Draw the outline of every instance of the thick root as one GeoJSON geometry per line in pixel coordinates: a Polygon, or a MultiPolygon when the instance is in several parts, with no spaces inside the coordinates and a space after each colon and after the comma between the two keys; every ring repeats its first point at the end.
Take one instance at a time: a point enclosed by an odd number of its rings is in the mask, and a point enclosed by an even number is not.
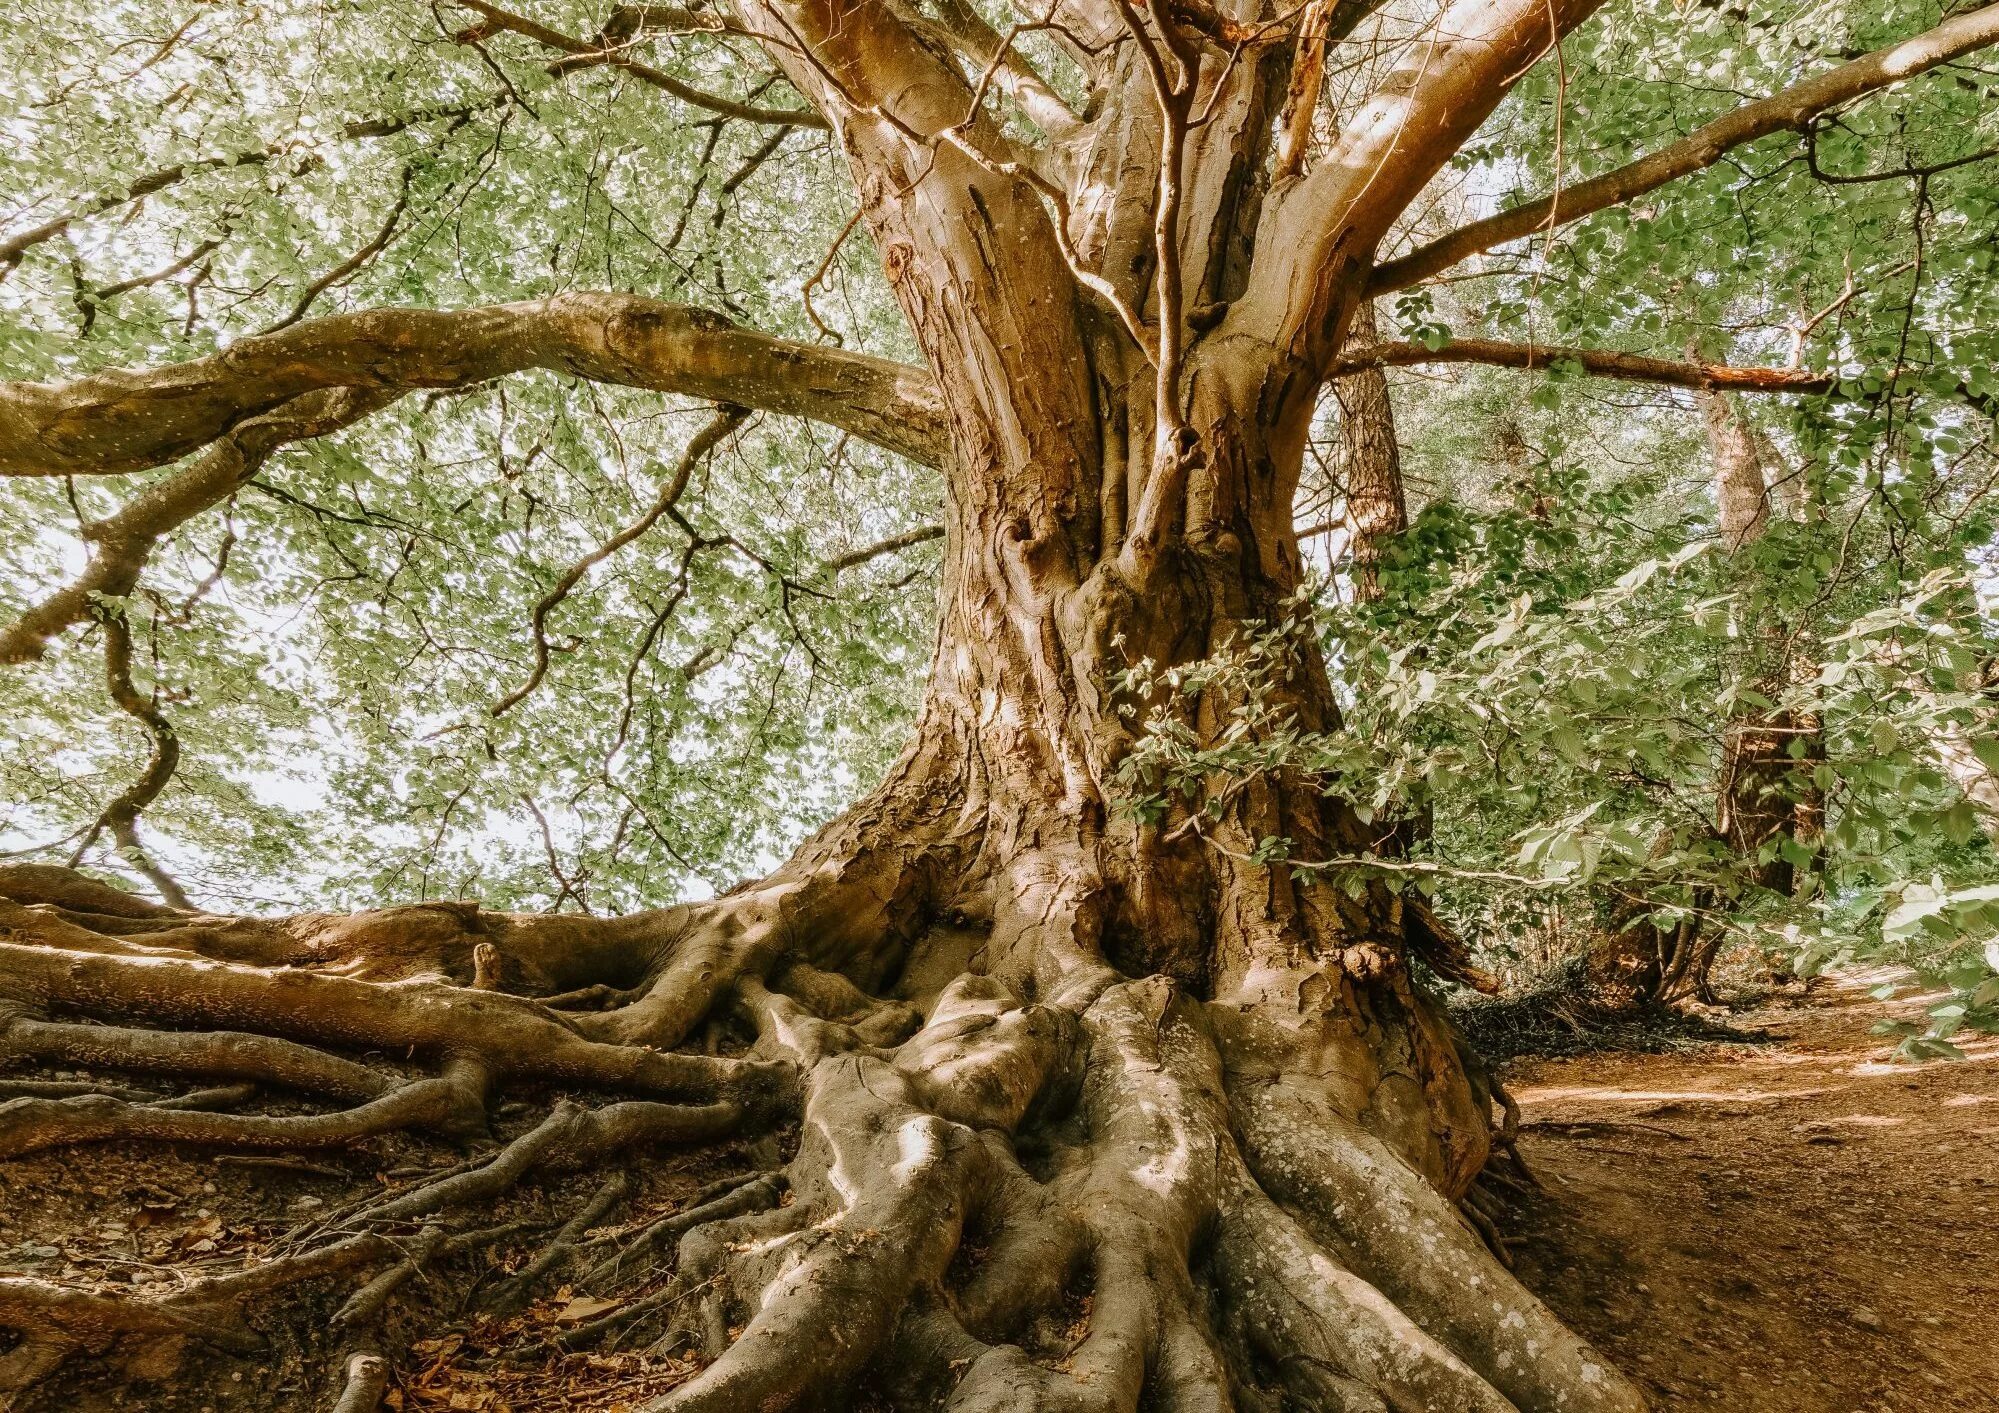
{"type": "Polygon", "coordinates": [[[797,881],[599,931],[485,914],[467,905],[245,925],[107,896],[68,877],[0,875],[15,900],[0,921],[0,1056],[23,1062],[238,1086],[177,1096],[65,1077],[21,1080],[0,1109],[0,1159],[82,1142],[152,1141],[277,1153],[345,1147],[397,1132],[482,1142],[506,1090],[551,1085],[635,1096],[588,1102],[573,1093],[499,1107],[505,1140],[452,1167],[329,1208],[229,1271],[191,1270],[165,1295],[22,1277],[0,1277],[0,1319],[20,1340],[0,1361],[0,1387],[28,1388],[70,1359],[160,1341],[248,1352],[281,1302],[250,1298],[335,1279],[319,1321],[346,1341],[324,1367],[336,1408],[376,1407],[388,1386],[407,1321],[449,1278],[463,1303],[546,1329],[545,1349],[597,1345],[583,1360],[636,1360],[656,1413],[782,1413],[867,1389],[888,1406],[976,1413],[1205,1413],[1320,1408],[1350,1413],[1636,1413],[1637,1392],[1515,1283],[1457,1203],[1488,1146],[1479,1096],[1392,967],[1265,970],[1260,980],[1291,1006],[1201,1000],[1168,978],[1125,979],[1097,955],[1102,911],[1072,852],[1020,861],[972,973],[903,957],[904,994],[876,994],[898,965],[866,951],[862,925],[825,925],[828,899],[861,898],[875,936],[898,895],[869,870],[827,870],[827,892],[797,881]],[[734,1140],[798,1122],[789,1162],[769,1138],[662,1205],[644,1175],[650,1153],[734,1140]],[[266,1088],[322,1108],[266,1114],[231,1111],[266,1088]],[[643,1214],[618,1236],[590,1235],[627,1201],[643,1214]],[[699,1034],[712,1054],[665,1049],[699,1034]],[[585,1006],[561,1011],[521,990],[585,1006]]]}

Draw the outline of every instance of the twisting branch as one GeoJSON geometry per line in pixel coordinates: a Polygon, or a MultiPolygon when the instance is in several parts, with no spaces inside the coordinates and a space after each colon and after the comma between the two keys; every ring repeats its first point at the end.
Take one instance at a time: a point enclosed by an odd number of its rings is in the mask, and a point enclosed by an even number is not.
{"type": "Polygon", "coordinates": [[[546,627],[549,616],[569,595],[590,569],[648,532],[664,516],[675,507],[695,468],[748,417],[748,409],[725,404],[694,434],[655,500],[645,511],[596,548],[576,560],[534,606],[531,615],[534,661],[527,681],[489,708],[492,716],[499,717],[533,692],[545,676],[551,659],[546,627]]]}
{"type": "Polygon", "coordinates": [[[299,322],[322,293],[351,277],[389,245],[408,208],[416,164],[404,164],[400,178],[398,194],[386,219],[376,234],[325,274],[312,281],[302,292],[291,310],[263,332],[267,334],[278,332],[299,322]]]}
{"type": "Polygon", "coordinates": [[[1351,348],[1340,356],[1332,371],[1335,377],[1367,368],[1440,364],[1477,364],[1524,369],[1546,369],[1558,364],[1574,364],[1593,376],[1703,390],[1811,394],[1827,392],[1839,381],[1835,376],[1796,368],[1746,367],[1672,360],[1621,352],[1469,338],[1454,340],[1434,349],[1417,342],[1378,342],[1351,348]]]}
{"type": "Polygon", "coordinates": [[[1157,46],[1126,0],[1113,0],[1118,16],[1137,47],[1151,83],[1161,122],[1160,151],[1154,217],[1155,294],[1158,322],[1155,362],[1154,446],[1151,466],[1143,484],[1120,562],[1130,581],[1140,584],[1156,562],[1159,550],[1184,506],[1184,491],[1196,441],[1182,409],[1181,388],[1186,331],[1180,247],[1181,173],[1193,101],[1200,82],[1199,52],[1175,34],[1172,21],[1157,9],[1152,12],[1160,33],[1157,46]]]}
{"type": "Polygon", "coordinates": [[[139,692],[132,678],[132,643],[130,627],[121,606],[100,605],[94,610],[104,636],[106,681],[110,695],[118,707],[140,723],[149,737],[150,751],[146,767],[137,780],[113,799],[88,829],[69,862],[73,868],[102,833],[109,830],[121,857],[152,884],[170,907],[193,911],[191,902],[175,880],[151,858],[140,842],[137,825],[139,816],[163,791],[177,770],[181,750],[176,732],[153,699],[139,692]]]}
{"type": "Polygon", "coordinates": [[[549,73],[559,75],[580,67],[607,66],[618,68],[645,83],[687,103],[721,115],[750,123],[826,129],[830,126],[824,117],[812,111],[762,108],[704,92],[651,65],[630,57],[620,48],[592,44],[482,0],[454,0],[483,17],[486,23],[464,33],[460,38],[483,38],[496,30],[516,33],[570,57],[548,64],[549,73]]]}
{"type": "Polygon", "coordinates": [[[1782,130],[1808,131],[1815,118],[1829,110],[1999,41],[1999,3],[1955,17],[1924,33],[1875,52],[1735,110],[1652,155],[1605,174],[1451,232],[1402,257],[1379,265],[1369,278],[1370,295],[1408,287],[1478,253],[1625,202],[1713,164],[1736,147],[1782,130]]]}
{"type": "Polygon", "coordinates": [[[634,295],[572,292],[531,301],[453,311],[395,308],[320,317],[273,335],[244,338],[217,355],[159,369],[108,371],[60,383],[0,383],[0,475],[110,474],[146,469],[207,446],[243,421],[311,392],[340,387],[371,390],[456,389],[537,367],[597,381],[674,393],[819,420],[930,465],[941,464],[946,443],[942,405],[928,372],[870,356],[805,345],[740,328],[719,314],[634,295]]]}
{"type": "Polygon", "coordinates": [[[1180,404],[1180,381],[1184,340],[1183,299],[1180,245],[1181,171],[1192,103],[1199,81],[1199,54],[1175,33],[1172,22],[1154,10],[1160,41],[1156,44],[1126,0],[1113,0],[1119,18],[1137,46],[1151,82],[1161,121],[1160,155],[1154,216],[1155,288],[1158,315],[1155,427],[1158,457],[1179,456],[1177,442],[1184,425],[1180,404]]]}

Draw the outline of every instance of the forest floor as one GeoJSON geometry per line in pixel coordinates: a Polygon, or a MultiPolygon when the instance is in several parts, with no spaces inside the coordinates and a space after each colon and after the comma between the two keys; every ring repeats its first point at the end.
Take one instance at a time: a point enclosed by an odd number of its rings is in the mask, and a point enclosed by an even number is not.
{"type": "Polygon", "coordinates": [[[1868,993],[1887,973],[1838,977],[1719,1019],[1761,1042],[1512,1062],[1503,1073],[1524,1110],[1522,1151],[1544,1188],[1515,1204],[1509,1229],[1517,1271],[1555,1310],[1645,1385],[1658,1410],[1717,1409],[1735,1413],[1999,1413],[1999,1039],[1966,1044],[1967,1059],[1914,1065],[1890,1059],[1890,1043],[1869,1030],[1880,1019],[1918,1016],[1918,999],[1873,1000],[1868,993]]]}

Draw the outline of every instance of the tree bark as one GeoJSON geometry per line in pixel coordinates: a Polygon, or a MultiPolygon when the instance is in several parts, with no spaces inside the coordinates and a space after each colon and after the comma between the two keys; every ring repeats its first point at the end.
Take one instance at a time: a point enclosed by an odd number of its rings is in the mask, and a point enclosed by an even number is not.
{"type": "MultiPolygon", "coordinates": [[[[1724,722],[1716,792],[1715,835],[1745,864],[1753,886],[1787,896],[1803,886],[1795,863],[1780,851],[1762,856],[1782,841],[1814,841],[1823,826],[1824,797],[1811,775],[1825,753],[1819,723],[1813,715],[1788,708],[1775,711],[1745,710],[1724,722]]],[[[1728,938],[1698,915],[1664,934],[1649,922],[1644,904],[1636,900],[1614,909],[1612,921],[1591,952],[1588,964],[1594,986],[1614,1004],[1629,1005],[1691,996],[1712,1003],[1711,968],[1728,938]]],[[[1725,554],[1738,557],[1764,535],[1771,522],[1770,447],[1726,393],[1710,390],[1697,394],[1714,475],[1718,533],[1725,554]]],[[[1776,700],[1812,671],[1797,659],[1784,624],[1768,621],[1750,638],[1758,662],[1750,685],[1762,696],[1776,700]]]]}
{"type": "MultiPolygon", "coordinates": [[[[1368,366],[1335,379],[1330,385],[1339,409],[1341,460],[1348,519],[1352,528],[1351,559],[1355,599],[1364,602],[1378,601],[1382,593],[1379,568],[1387,540],[1410,528],[1397,431],[1385,373],[1379,366],[1368,366]]],[[[1349,340],[1361,348],[1378,342],[1377,316],[1372,300],[1362,300],[1356,308],[1349,340]]]]}

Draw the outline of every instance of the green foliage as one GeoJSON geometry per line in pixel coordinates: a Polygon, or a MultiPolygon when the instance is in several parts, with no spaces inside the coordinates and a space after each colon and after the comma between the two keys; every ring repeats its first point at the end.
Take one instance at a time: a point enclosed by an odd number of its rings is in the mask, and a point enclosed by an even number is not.
{"type": "MultiPolygon", "coordinates": [[[[538,808],[561,868],[600,909],[654,905],[764,867],[879,773],[902,739],[927,657],[937,546],[929,543],[832,576],[825,562],[938,518],[933,474],[812,427],[759,419],[695,474],[680,511],[592,573],[550,619],[553,667],[541,689],[497,720],[489,709],[529,675],[529,609],[565,568],[649,505],[704,410],[543,374],[449,398],[414,398],[338,437],[285,450],[221,514],[197,518],[160,548],[132,604],[142,691],[157,692],[186,749],[181,772],[144,820],[148,836],[196,895],[236,906],[352,905],[468,893],[497,906],[543,906],[557,897],[538,808]],[[687,554],[691,535],[733,541],[687,554]]],[[[504,34],[475,47],[452,40],[470,12],[383,0],[212,6],[23,0],[0,38],[0,187],[9,235],[181,163],[190,175],[34,246],[0,286],[0,367],[13,379],[196,357],[276,322],[380,232],[406,182],[409,206],[383,251],[315,298],[311,315],[399,303],[452,308],[587,287],[626,290],[708,306],[773,332],[817,338],[798,294],[848,221],[843,159],[821,134],[797,129],[759,161],[770,130],[722,124],[610,68],[552,77],[535,45],[504,34]],[[415,117],[387,136],[348,136],[349,123],[415,117]]],[[[1,669],[0,851],[56,842],[88,822],[143,762],[143,735],[106,700],[96,639],[73,632],[33,669],[1,669]]],[[[109,512],[151,478],[0,485],[0,619],[9,619],[82,562],[79,522],[109,512]]],[[[863,237],[847,240],[816,299],[819,316],[850,342],[906,358],[908,338],[863,237]]],[[[686,82],[740,100],[766,83],[769,66],[753,48],[701,33],[676,39],[662,61],[686,82]]],[[[538,6],[543,22],[588,36],[604,18],[596,6],[538,6]]],[[[801,105],[780,82],[759,103],[801,105]]]]}
{"type": "MultiPolygon", "coordinates": [[[[1161,820],[1181,807],[1210,822],[1253,776],[1279,768],[1301,772],[1383,834],[1398,820],[1427,820],[1430,832],[1407,857],[1292,858],[1293,866],[1355,888],[1367,876],[1426,893],[1502,969],[1547,961],[1533,946],[1560,919],[1583,920],[1582,939],[1634,914],[1668,930],[1690,916],[1807,974],[1862,959],[1900,961],[1953,991],[1906,1040],[1909,1054],[1933,1054],[1961,1027],[1999,1030],[1992,960],[1999,955],[1999,868],[1984,830],[1992,825],[1944,769],[1941,754],[1958,742],[1988,767],[1999,762],[1999,723],[1985,690],[1996,642],[1975,559],[1990,532],[1977,512],[1984,485],[1938,479],[1924,496],[1885,496],[1862,476],[1807,467],[1804,510],[1731,555],[1681,489],[1684,461],[1706,454],[1673,438],[1674,413],[1649,414],[1660,426],[1635,466],[1587,466],[1581,454],[1595,411],[1567,392],[1528,439],[1555,453],[1514,472],[1513,504],[1435,500],[1384,551],[1379,602],[1348,601],[1339,577],[1320,582],[1286,620],[1198,664],[1162,673],[1143,663],[1119,683],[1133,703],[1152,701],[1142,742],[1121,777],[1132,808],[1161,820]],[[1747,856],[1722,836],[1719,780],[1731,738],[1746,721],[1814,721],[1822,746],[1801,730],[1790,738],[1779,809],[1811,794],[1823,798],[1824,830],[1774,836],[1747,856]],[[1323,656],[1344,706],[1336,730],[1304,732],[1281,704],[1283,678],[1323,656]],[[1168,695],[1214,702],[1205,735],[1184,726],[1168,695]],[[1790,863],[1795,886],[1772,887],[1768,865],[1790,863]]],[[[1412,449],[1462,435],[1458,398],[1442,423],[1418,396],[1399,404],[1412,449]]],[[[1837,428],[1852,408],[1832,404],[1814,415],[1837,428]]]]}
{"type": "MultiPolygon", "coordinates": [[[[1846,107],[1808,134],[1777,133],[1680,182],[1399,295],[1384,320],[1433,350],[1467,333],[1821,368],[1842,378],[1839,396],[1755,415],[1786,473],[1770,533],[1737,556],[1716,545],[1707,452],[1683,397],[1588,384],[1575,368],[1397,378],[1405,475],[1425,507],[1389,555],[1381,603],[1342,602],[1337,573],[1270,634],[1168,675],[1137,664],[1121,685],[1229,703],[1199,736],[1164,714],[1120,776],[1138,810],[1221,812],[1240,782],[1279,766],[1306,770],[1373,824],[1430,817],[1432,837],[1409,858],[1320,868],[1424,889],[1497,956],[1635,901],[1666,926],[1693,910],[1810,968],[1885,954],[1956,988],[1923,1043],[1993,1022],[1990,821],[1945,767],[1947,753],[1999,775],[1991,679],[1992,411],[1999,375],[1998,99],[1989,61],[1954,64],[1846,107]],[[1731,721],[1792,709],[1823,722],[1824,835],[1772,844],[1815,885],[1779,896],[1715,837],[1716,774],[1731,721]],[[1337,731],[1303,732],[1275,706],[1271,686],[1307,646],[1330,663],[1347,709],[1337,731]]],[[[652,904],[762,866],[874,777],[903,738],[928,652],[937,547],[928,543],[832,576],[828,561],[937,518],[934,476],[821,431],[760,419],[696,474],[673,520],[600,566],[552,616],[548,681],[499,718],[490,709],[528,676],[530,608],[565,568],[648,505],[702,412],[550,375],[403,405],[339,437],[286,450],[220,514],[197,518],[163,544],[130,602],[139,672],[187,748],[174,785],[146,813],[148,836],[200,897],[251,907],[475,893],[495,905],[568,905],[550,862],[601,908],[652,904]]],[[[611,67],[555,76],[517,35],[463,42],[468,13],[393,0],[190,6],[170,0],[18,0],[0,37],[0,231],[77,215],[0,281],[0,368],[27,379],[196,357],[292,315],[407,303],[451,307],[601,286],[699,303],[775,332],[912,357],[908,334],[853,214],[841,153],[825,135],[718,124],[611,67]],[[182,176],[128,202],[134,182],[179,168],[182,176]],[[342,272],[386,228],[380,254],[342,272]]],[[[1653,150],[1744,100],[1938,21],[1947,7],[1925,0],[1609,7],[1521,86],[1382,252],[1653,150]]],[[[33,669],[0,671],[0,850],[54,855],[136,773],[144,740],[104,696],[99,642],[74,631],[33,669]]],[[[153,478],[0,484],[0,618],[10,617],[83,561],[81,530],[153,478]]],[[[714,94],[798,104],[751,45],[703,32],[649,50],[648,60],[714,94]]],[[[578,36],[595,32],[603,7],[549,0],[534,18],[578,36]]]]}

